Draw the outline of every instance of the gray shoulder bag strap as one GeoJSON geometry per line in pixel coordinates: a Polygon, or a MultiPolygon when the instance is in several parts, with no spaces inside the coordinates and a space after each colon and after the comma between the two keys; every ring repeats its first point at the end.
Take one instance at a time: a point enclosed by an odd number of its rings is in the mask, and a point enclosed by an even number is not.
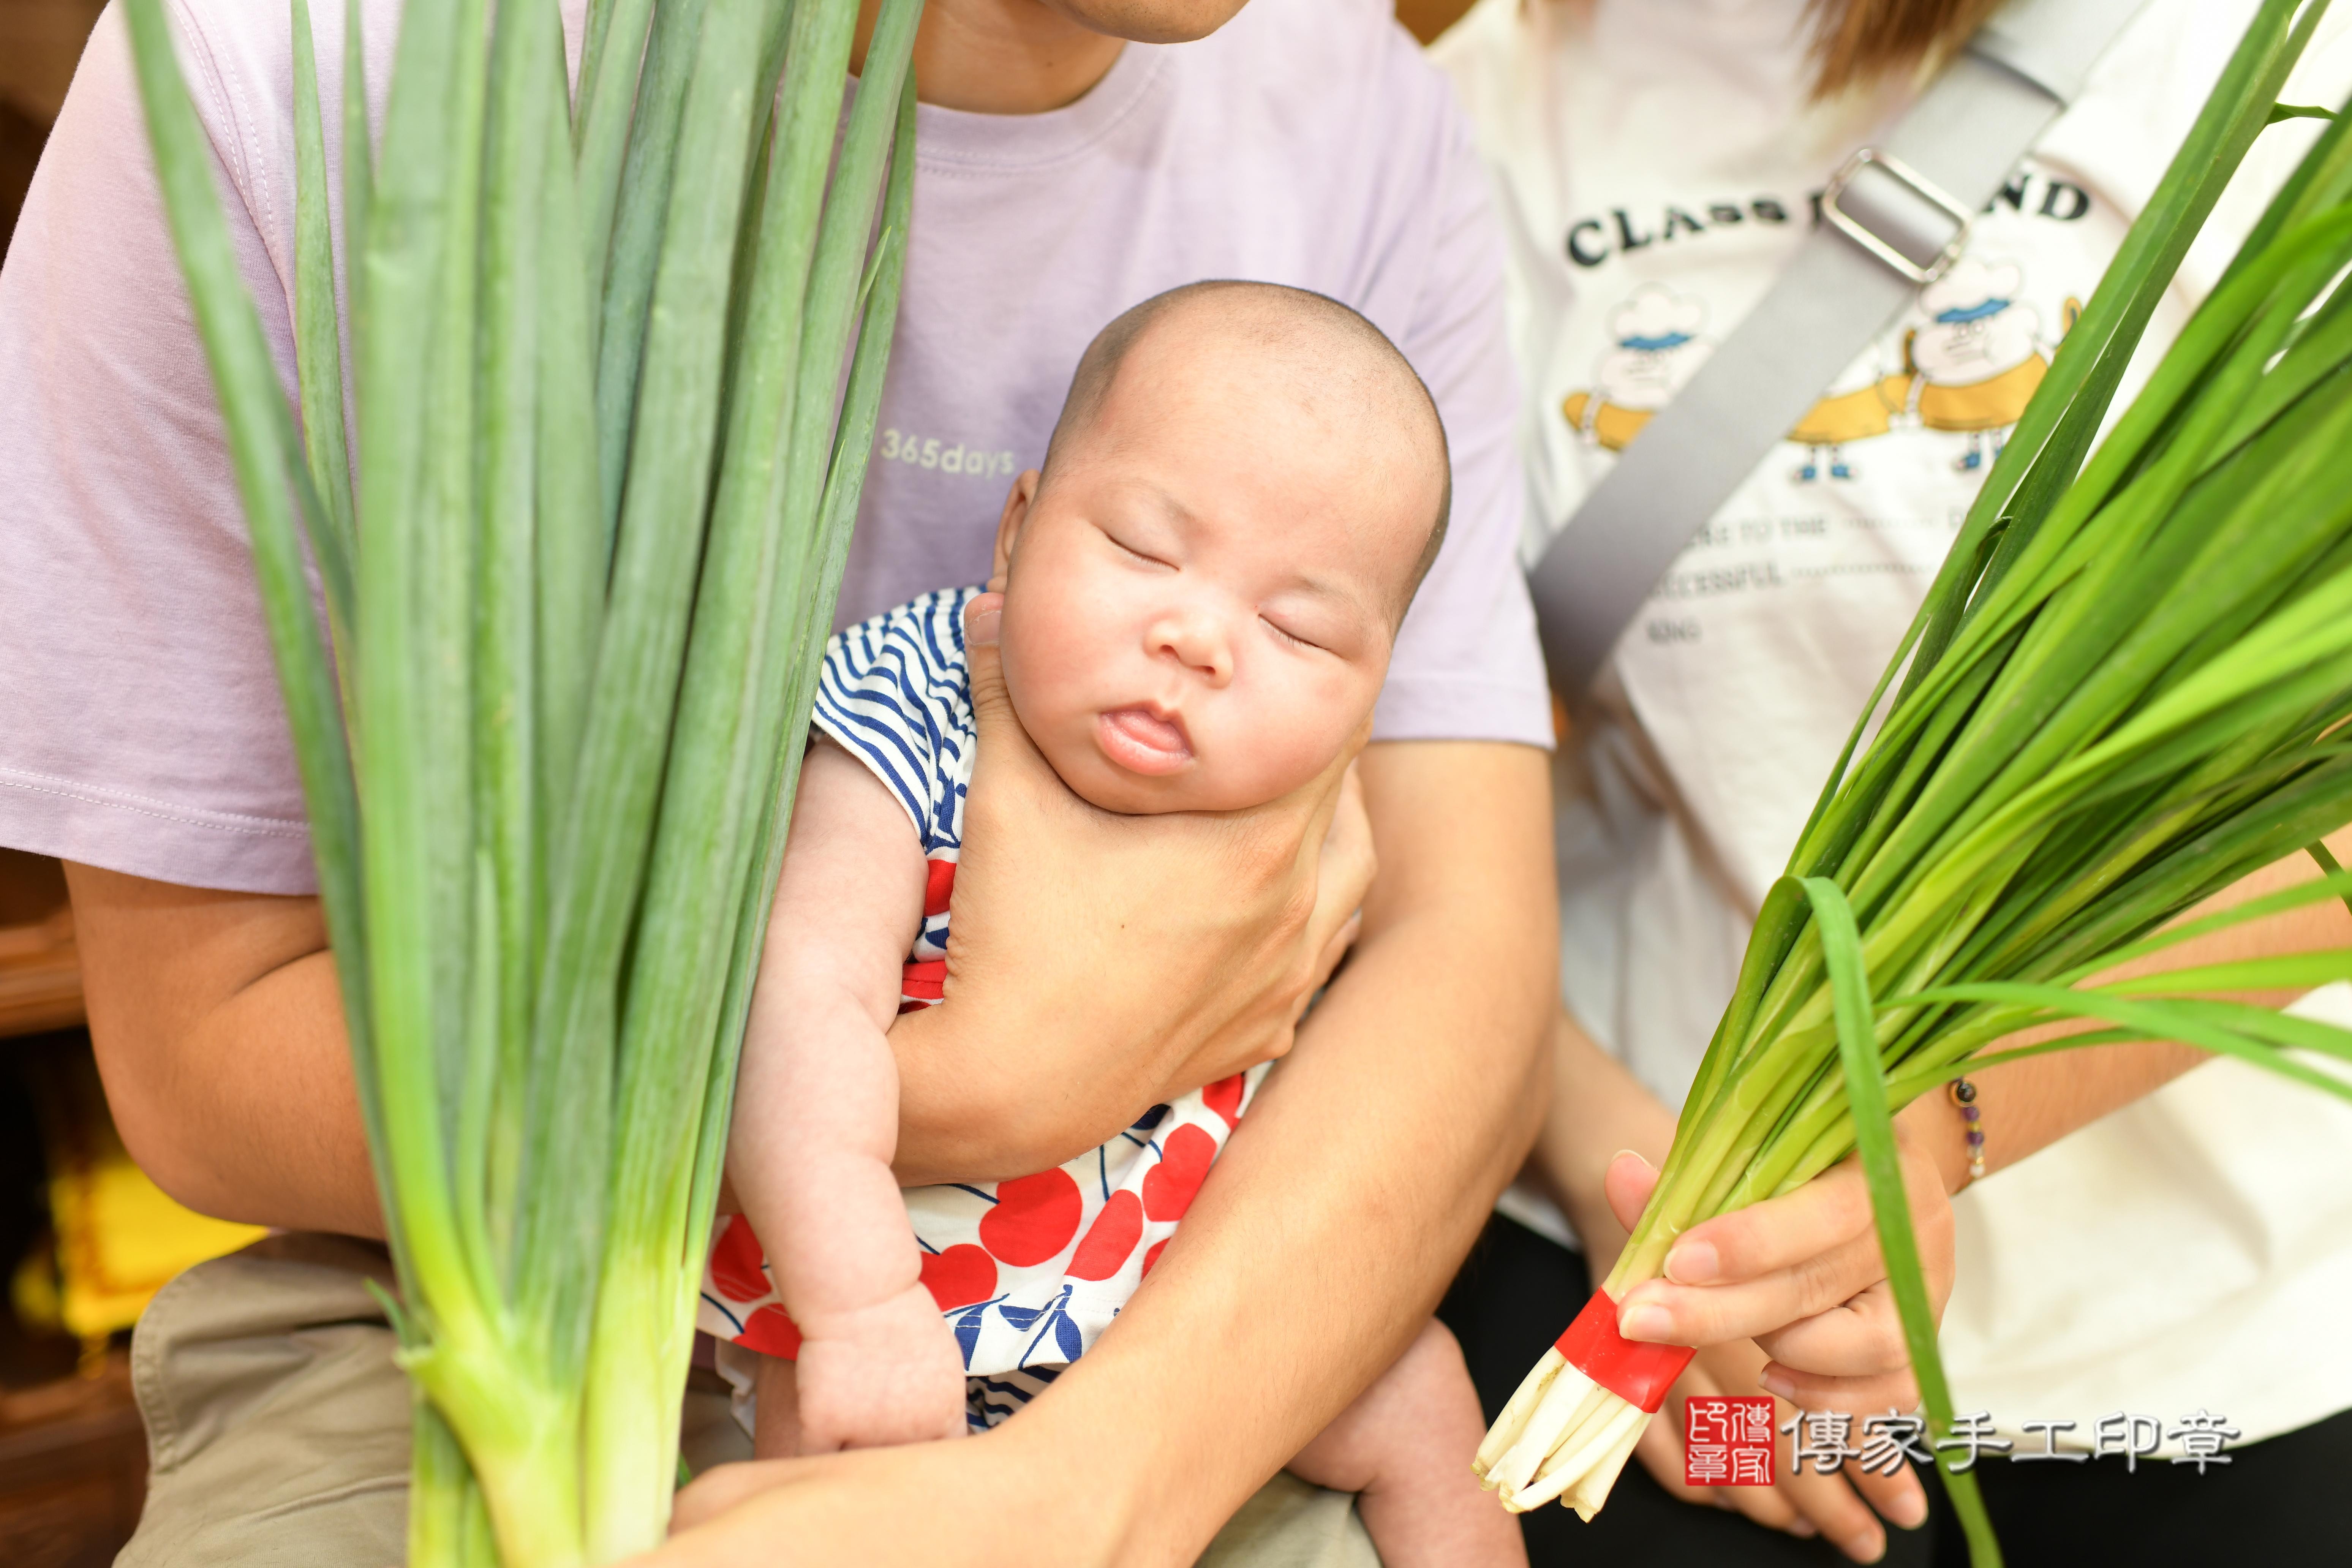
{"type": "Polygon", "coordinates": [[[1556,689],[1572,698],[1584,693],[1666,568],[1846,365],[1959,256],[1972,216],[1990,204],[2016,163],[2079,91],[2091,66],[2146,0],[2015,0],[1984,26],[1889,133],[1883,145],[1858,149],[1832,178],[1821,200],[1822,219],[1770,290],[1623,453],[1570,520],[1529,574],[1546,658],[1556,689]]]}

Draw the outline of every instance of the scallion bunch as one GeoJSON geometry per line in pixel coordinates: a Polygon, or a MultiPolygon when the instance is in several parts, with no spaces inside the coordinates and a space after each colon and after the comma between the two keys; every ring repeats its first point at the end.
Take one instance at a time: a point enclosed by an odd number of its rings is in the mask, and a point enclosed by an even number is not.
{"type": "Polygon", "coordinates": [[[342,246],[334,246],[310,14],[293,0],[299,426],[237,272],[207,141],[178,70],[162,0],[129,0],[134,52],[166,207],[222,405],[305,792],[366,1131],[401,1289],[393,1312],[418,1399],[409,1561],[526,1568],[609,1562],[659,1542],[676,1482],[678,1409],[738,1054],[815,679],[860,492],[898,298],[913,175],[909,53],[921,0],[885,0],[844,122],[857,0],[595,0],[573,93],[555,0],[407,0],[378,152],[371,155],[356,0],[344,16],[342,246]],[[338,266],[351,328],[347,377],[337,313],[338,266]],[[306,541],[327,612],[323,636],[306,566],[306,541]]]}
{"type": "MultiPolygon", "coordinates": [[[[1675,1237],[1696,1223],[1794,1188],[1858,1149],[1932,1432],[1943,1436],[1953,1416],[1895,1156],[1890,1111],[1970,1069],[2053,1049],[2134,1040],[2183,1041],[2350,1098],[2352,1084],[2302,1053],[2352,1062],[2352,1034],[2225,997],[2352,978],[2352,951],[2314,952],[2104,982],[2099,976],[2194,936],[2352,890],[2319,840],[2352,816],[2352,134],[2339,113],[2256,226],[2226,274],[2104,441],[2097,431],[2151,313],[2222,189],[2265,124],[2294,113],[2276,96],[2325,8],[2322,0],[2268,0],[2017,427],[1760,913],[1735,991],[1687,1099],[1670,1155],[1643,1218],[1587,1313],[1534,1371],[1489,1433],[1477,1469],[1515,1510],[1560,1499],[1591,1516],[1682,1362],[1615,1340],[1614,1301],[1660,1271],[1675,1237]],[[2321,878],[2200,920],[2182,916],[2249,874],[2308,847],[2321,878]],[[2041,1025],[2087,1020],[2096,1026],[2026,1047],[2002,1044],[2041,1025]]],[[[1945,1476],[1979,1565],[1999,1558],[1970,1475],[1945,1476]]]]}

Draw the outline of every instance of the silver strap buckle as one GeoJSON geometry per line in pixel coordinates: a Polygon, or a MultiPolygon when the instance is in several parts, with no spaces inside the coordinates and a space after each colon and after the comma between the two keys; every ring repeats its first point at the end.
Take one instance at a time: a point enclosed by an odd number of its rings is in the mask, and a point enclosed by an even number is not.
{"type": "MultiPolygon", "coordinates": [[[[1937,279],[1959,256],[1966,243],[1974,214],[1915,169],[1892,155],[1869,146],[1855,151],[1832,177],[1822,194],[1821,206],[1824,218],[1856,245],[1917,285],[1924,286],[1937,279]],[[1916,232],[1889,238],[1844,207],[1843,201],[1859,178],[1874,166],[1894,182],[1894,189],[1915,197],[1912,216],[1920,216],[1920,202],[1951,219],[1955,231],[1925,264],[1914,258],[1913,252],[1935,242],[1932,236],[1916,232]],[[1897,242],[1906,238],[1916,242],[1907,247],[1897,242]]],[[[1899,223],[1903,215],[1874,200],[1882,223],[1899,223]]]]}

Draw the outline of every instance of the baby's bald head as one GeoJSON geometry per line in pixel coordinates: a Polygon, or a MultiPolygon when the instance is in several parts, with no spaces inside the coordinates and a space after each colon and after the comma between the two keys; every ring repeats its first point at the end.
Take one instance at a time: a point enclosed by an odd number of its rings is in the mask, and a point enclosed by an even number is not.
{"type": "Polygon", "coordinates": [[[1208,279],[1168,290],[1130,308],[1101,331],[1081,358],[1049,444],[1044,475],[1050,483],[1056,461],[1097,434],[1107,409],[1130,379],[1140,397],[1120,397],[1121,414],[1150,417],[1152,386],[1215,368],[1247,371],[1233,395],[1286,398],[1316,413],[1318,424],[1352,432],[1371,459],[1424,481],[1407,489],[1433,493],[1433,506],[1416,510],[1408,525],[1422,531],[1409,572],[1395,586],[1395,611],[1400,617],[1443,543],[1450,510],[1451,480],[1445,432],[1433,398],[1408,361],[1377,327],[1351,308],[1318,292],[1264,282],[1208,279]]]}
{"type": "Polygon", "coordinates": [[[1363,742],[1409,604],[1442,539],[1450,494],[1444,430],[1424,386],[1391,343],[1353,310],[1316,293],[1257,283],[1212,282],[1173,289],[1128,311],[1096,338],[1076,373],[1043,470],[1015,479],[999,525],[997,560],[1005,584],[999,638],[1007,691],[1022,724],[1066,783],[1095,805],[1116,812],[1247,809],[1309,785],[1363,742]]]}

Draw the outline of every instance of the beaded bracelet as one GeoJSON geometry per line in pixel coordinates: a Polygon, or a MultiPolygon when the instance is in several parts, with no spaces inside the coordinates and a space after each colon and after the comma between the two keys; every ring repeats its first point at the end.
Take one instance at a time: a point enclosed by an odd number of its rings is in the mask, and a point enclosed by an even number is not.
{"type": "Polygon", "coordinates": [[[1980,1109],[1975,1102],[1978,1097],[1977,1088],[1965,1078],[1954,1079],[1949,1086],[1950,1098],[1958,1110],[1964,1122],[1970,1183],[1985,1176],[1984,1152],[1984,1135],[1980,1122],[1980,1109]]]}

